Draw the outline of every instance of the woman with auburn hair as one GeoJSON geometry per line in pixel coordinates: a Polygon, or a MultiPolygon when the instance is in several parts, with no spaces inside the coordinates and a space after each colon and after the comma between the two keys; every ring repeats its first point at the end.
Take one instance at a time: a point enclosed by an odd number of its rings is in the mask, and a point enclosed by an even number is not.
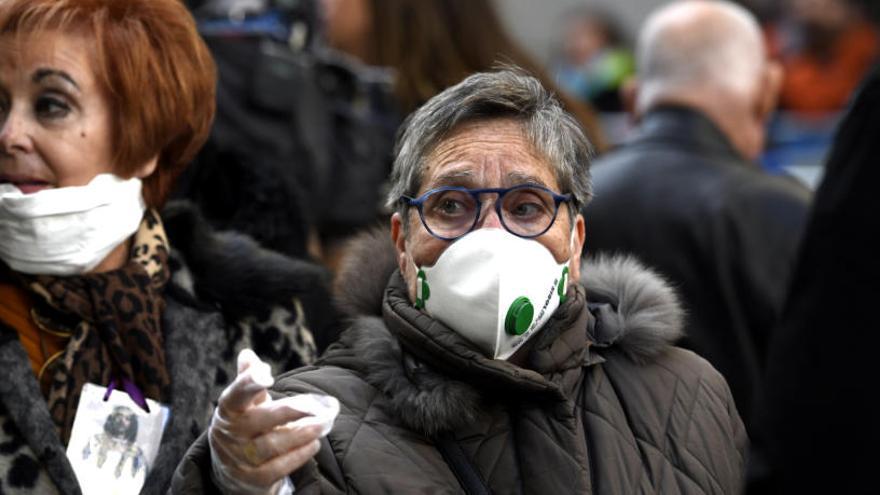
{"type": "Polygon", "coordinates": [[[215,66],[185,6],[178,0],[3,0],[0,4],[0,367],[5,375],[0,384],[0,493],[165,493],[176,465],[198,433],[207,427],[215,397],[236,373],[233,357],[241,348],[254,347],[279,371],[311,362],[317,348],[304,316],[325,316],[323,288],[324,274],[318,267],[262,250],[246,237],[212,233],[190,207],[174,204],[160,214],[173,183],[207,137],[214,114],[215,66]]]}
{"type": "Polygon", "coordinates": [[[574,115],[597,150],[604,151],[608,145],[594,111],[559,89],[547,72],[510,37],[490,0],[322,0],[326,25],[326,36],[329,44],[356,57],[367,64],[390,67],[396,70],[395,89],[401,115],[407,115],[431,97],[473,73],[490,70],[498,63],[508,63],[521,67],[533,75],[560,100],[567,111],[574,115]]]}

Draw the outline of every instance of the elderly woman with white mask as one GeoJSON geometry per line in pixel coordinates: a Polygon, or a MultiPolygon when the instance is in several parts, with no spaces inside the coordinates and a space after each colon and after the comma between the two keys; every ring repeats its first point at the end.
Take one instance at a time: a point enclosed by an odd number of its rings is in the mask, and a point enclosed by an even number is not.
{"type": "Polygon", "coordinates": [[[234,353],[247,346],[257,346],[278,371],[310,362],[316,353],[299,296],[319,293],[321,273],[317,268],[265,252],[245,238],[210,233],[194,211],[180,205],[159,215],[175,179],[208,136],[214,113],[215,70],[213,62],[187,10],[179,0],[5,0],[0,3],[0,370],[0,493],[111,493],[164,492],[183,453],[211,416],[212,400],[235,373],[234,353]],[[114,412],[124,410],[131,420],[124,439],[102,429],[114,412]]]}
{"type": "Polygon", "coordinates": [[[193,446],[178,471],[171,491],[178,493],[212,492],[216,487],[236,493],[381,493],[738,493],[742,483],[746,436],[725,381],[706,361],[671,344],[680,333],[681,313],[671,289],[655,275],[628,258],[580,263],[586,225],[578,210],[590,197],[590,146],[579,127],[537,80],[513,70],[477,74],[435,96],[410,117],[397,146],[388,204],[395,208],[390,233],[366,235],[353,249],[338,280],[343,305],[354,318],[351,326],[315,365],[283,375],[274,382],[253,355],[243,361],[238,379],[222,394],[208,433],[193,446]],[[324,403],[303,420],[293,416],[307,396],[324,403]],[[331,430],[333,399],[339,399],[339,414],[331,430]]]}

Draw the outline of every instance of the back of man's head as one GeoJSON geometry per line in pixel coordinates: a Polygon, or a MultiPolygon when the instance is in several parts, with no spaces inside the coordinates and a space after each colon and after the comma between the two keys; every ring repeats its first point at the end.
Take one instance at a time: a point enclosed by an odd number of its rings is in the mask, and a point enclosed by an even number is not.
{"type": "Polygon", "coordinates": [[[756,19],[745,9],[731,2],[716,0],[682,0],[662,7],[650,15],[639,35],[636,54],[639,86],[636,101],[636,112],[641,115],[660,105],[677,104],[696,108],[711,118],[728,136],[743,154],[753,159],[764,143],[755,143],[755,136],[734,136],[729,134],[742,126],[762,126],[763,121],[775,105],[779,81],[768,81],[768,61],[761,31],[756,19]]]}
{"type": "Polygon", "coordinates": [[[651,14],[639,36],[637,48],[638,73],[641,85],[639,99],[640,108],[665,94],[696,89],[708,88],[745,95],[752,90],[764,60],[764,50],[759,26],[752,16],[740,6],[731,3],[715,1],[685,0],[668,5],[651,14]]]}

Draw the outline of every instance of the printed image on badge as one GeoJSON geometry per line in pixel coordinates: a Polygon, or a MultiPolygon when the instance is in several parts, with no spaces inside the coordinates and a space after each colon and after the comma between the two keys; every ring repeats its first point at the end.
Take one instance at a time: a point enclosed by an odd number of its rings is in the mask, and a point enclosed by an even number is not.
{"type": "Polygon", "coordinates": [[[73,468],[84,495],[95,494],[130,494],[139,492],[157,455],[163,431],[169,412],[167,407],[147,398],[150,414],[142,409],[123,391],[117,390],[112,392],[106,402],[104,398],[107,388],[87,383],[82,391],[67,449],[67,456],[73,468]]]}

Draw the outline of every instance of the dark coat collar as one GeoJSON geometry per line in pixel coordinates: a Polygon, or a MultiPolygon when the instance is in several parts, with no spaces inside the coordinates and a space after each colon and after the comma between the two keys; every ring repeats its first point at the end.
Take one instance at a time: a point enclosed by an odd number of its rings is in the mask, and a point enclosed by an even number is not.
{"type": "Polygon", "coordinates": [[[636,146],[648,144],[658,144],[667,145],[671,143],[688,148],[702,155],[719,158],[725,158],[740,161],[747,160],[733,146],[731,142],[718,126],[702,113],[695,109],[676,105],[664,105],[651,110],[642,119],[638,132],[629,144],[636,146]]]}
{"type": "MultiPolygon", "coordinates": [[[[214,231],[194,205],[184,201],[173,201],[162,212],[163,223],[174,253],[171,266],[176,275],[172,279],[173,284],[203,305],[222,308],[224,315],[233,320],[266,312],[280,303],[287,303],[294,297],[302,298],[310,309],[310,302],[322,302],[328,306],[323,312],[329,312],[329,296],[325,289],[329,284],[329,275],[324,269],[309,261],[291,258],[263,248],[248,236],[231,231],[214,231]],[[178,270],[185,261],[186,270],[178,270]],[[180,277],[185,272],[186,278],[180,277]]],[[[322,311],[311,311],[309,317],[322,311]]]]}
{"type": "Polygon", "coordinates": [[[231,231],[214,231],[194,206],[186,201],[173,201],[163,210],[162,217],[172,250],[172,280],[167,290],[185,304],[210,311],[220,310],[228,321],[240,321],[250,318],[264,322],[276,307],[290,305],[294,297],[300,302],[319,349],[323,349],[336,338],[340,324],[329,293],[330,275],[326,269],[308,260],[292,258],[263,248],[248,236],[231,231]]]}

